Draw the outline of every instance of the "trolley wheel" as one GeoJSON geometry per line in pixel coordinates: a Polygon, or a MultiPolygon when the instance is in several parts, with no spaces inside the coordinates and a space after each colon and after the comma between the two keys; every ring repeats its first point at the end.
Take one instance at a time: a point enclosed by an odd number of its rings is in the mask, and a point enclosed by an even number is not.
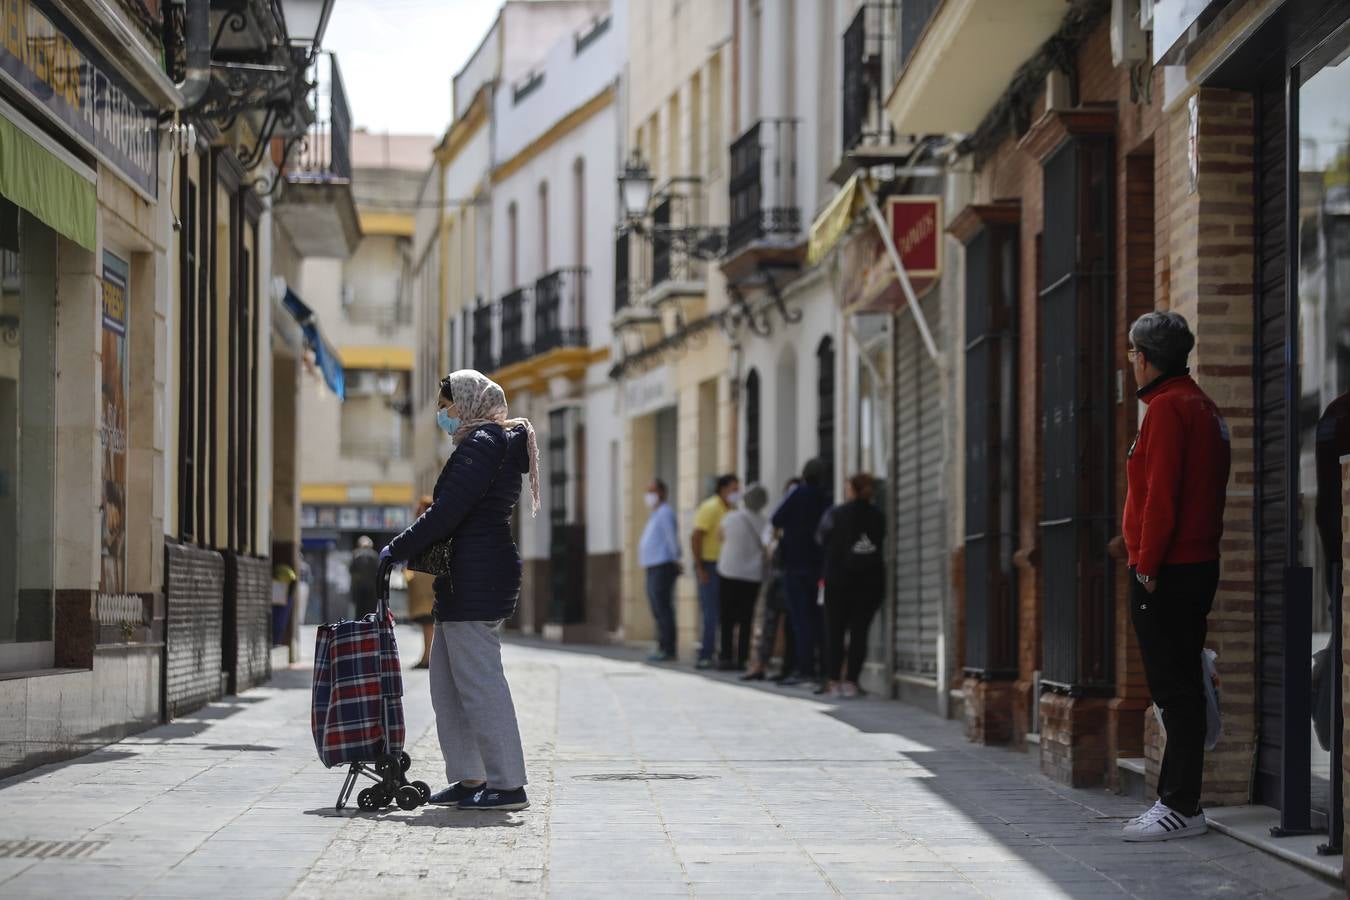
{"type": "Polygon", "coordinates": [[[357,798],[359,810],[367,811],[375,811],[381,806],[382,792],[375,788],[367,788],[360,791],[357,798]]]}
{"type": "Polygon", "coordinates": [[[411,763],[411,759],[408,753],[401,751],[398,755],[399,764],[401,772],[406,772],[410,769],[411,763]]]}
{"type": "Polygon", "coordinates": [[[395,800],[395,792],[387,787],[375,788],[379,793],[379,807],[385,808],[391,805],[395,800]]]}
{"type": "Polygon", "coordinates": [[[397,803],[400,809],[407,811],[413,810],[420,806],[424,802],[423,795],[420,790],[411,785],[407,785],[400,788],[397,793],[397,803]]]}
{"type": "Polygon", "coordinates": [[[424,804],[429,802],[432,792],[430,787],[425,781],[415,781],[411,783],[412,787],[416,788],[420,795],[424,804]]]}
{"type": "Polygon", "coordinates": [[[399,763],[397,756],[391,755],[386,755],[378,758],[375,763],[375,771],[383,778],[388,778],[397,774],[399,763]]]}

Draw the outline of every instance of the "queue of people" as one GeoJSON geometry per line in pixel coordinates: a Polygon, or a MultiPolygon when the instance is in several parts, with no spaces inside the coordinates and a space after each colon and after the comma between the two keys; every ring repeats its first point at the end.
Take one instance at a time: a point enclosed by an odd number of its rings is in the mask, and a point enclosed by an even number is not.
{"type": "MultiPolygon", "coordinates": [[[[820,696],[857,697],[862,691],[858,683],[866,653],[869,629],[884,596],[884,518],[874,502],[874,479],[864,472],[849,479],[845,503],[831,505],[824,462],[811,459],[798,479],[789,480],[776,506],[767,513],[770,497],[767,487],[754,483],[742,490],[738,476],[727,474],[717,479],[714,492],[697,507],[689,544],[698,593],[700,624],[696,668],[742,673],[742,681],[766,680],[782,626],[783,660],[772,680],[784,686],[812,685],[820,696]]],[[[674,586],[683,571],[676,516],[669,502],[667,485],[655,479],[646,494],[650,515],[639,545],[640,563],[646,572],[648,597],[657,633],[657,648],[648,661],[667,662],[676,660],[674,586]]]]}

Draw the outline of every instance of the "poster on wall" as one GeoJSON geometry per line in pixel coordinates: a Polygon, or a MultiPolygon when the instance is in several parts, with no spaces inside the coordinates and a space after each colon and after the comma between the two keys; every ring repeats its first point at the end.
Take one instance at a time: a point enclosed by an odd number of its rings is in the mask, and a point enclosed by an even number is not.
{"type": "Polygon", "coordinates": [[[127,263],[111,253],[104,252],[102,286],[102,352],[101,439],[103,463],[101,590],[107,594],[126,590],[126,496],[128,412],[127,307],[129,267],[127,263]]]}

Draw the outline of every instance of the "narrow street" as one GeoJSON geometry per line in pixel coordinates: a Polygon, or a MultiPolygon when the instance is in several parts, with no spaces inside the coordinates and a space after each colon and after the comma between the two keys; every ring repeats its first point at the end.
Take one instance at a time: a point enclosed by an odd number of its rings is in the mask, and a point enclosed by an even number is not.
{"type": "MultiPolygon", "coordinates": [[[[1342,896],[1330,885],[1220,834],[1166,844],[1124,845],[1117,834],[1138,804],[1101,791],[1071,790],[1041,777],[1029,755],[970,745],[958,727],[901,703],[867,700],[824,703],[799,690],[747,687],[728,678],[636,663],[636,653],[513,642],[506,653],[531,771],[531,810],[517,815],[472,814],[434,807],[370,815],[331,808],[343,776],[318,764],[309,733],[309,672],[301,667],[278,673],[270,683],[79,759],[38,768],[0,783],[0,897],[73,897],[565,897],[736,896],[1093,897],[1342,896]]],[[[408,672],[406,707],[414,775],[439,787],[443,779],[424,672],[408,672]]],[[[403,660],[416,659],[417,634],[401,631],[403,660]]]]}

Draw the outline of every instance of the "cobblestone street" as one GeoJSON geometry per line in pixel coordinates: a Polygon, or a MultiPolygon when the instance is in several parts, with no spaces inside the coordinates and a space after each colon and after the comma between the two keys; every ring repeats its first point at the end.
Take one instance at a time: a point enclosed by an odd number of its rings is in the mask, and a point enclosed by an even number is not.
{"type": "MultiPolygon", "coordinates": [[[[1118,840],[1120,826],[1140,805],[1104,792],[1067,789],[1040,777],[1030,756],[964,743],[958,726],[899,703],[876,701],[816,702],[799,690],[746,687],[729,679],[640,664],[625,650],[601,655],[532,643],[509,644],[506,655],[531,769],[530,811],[507,815],[463,813],[435,807],[370,815],[331,808],[342,777],[317,763],[308,729],[309,674],[300,668],[279,672],[270,684],[95,753],[0,782],[0,897],[432,897],[760,896],[1073,897],[1342,896],[1333,886],[1218,833],[1170,844],[1128,845],[1118,840]]],[[[406,703],[414,775],[440,787],[443,779],[424,672],[409,672],[406,703]]],[[[415,659],[416,632],[404,631],[403,659],[415,659]]]]}

